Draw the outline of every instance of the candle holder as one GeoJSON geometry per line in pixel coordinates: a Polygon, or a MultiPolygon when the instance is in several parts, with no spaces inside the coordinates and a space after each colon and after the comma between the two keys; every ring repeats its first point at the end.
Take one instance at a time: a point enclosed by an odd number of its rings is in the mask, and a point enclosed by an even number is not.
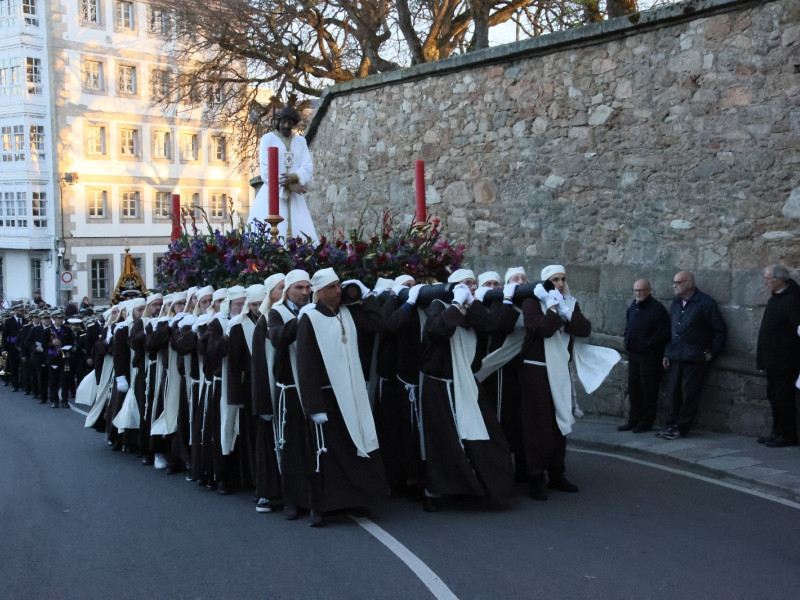
{"type": "Polygon", "coordinates": [[[269,232],[270,236],[270,241],[273,243],[277,243],[278,229],[278,224],[285,220],[279,215],[269,215],[264,219],[271,225],[269,232]]]}

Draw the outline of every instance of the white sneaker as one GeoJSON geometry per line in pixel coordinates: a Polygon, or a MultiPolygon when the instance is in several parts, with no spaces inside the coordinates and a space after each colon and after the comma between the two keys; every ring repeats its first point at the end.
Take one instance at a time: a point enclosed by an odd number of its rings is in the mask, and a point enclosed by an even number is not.
{"type": "Polygon", "coordinates": [[[166,469],[168,464],[163,454],[155,454],[154,459],[154,468],[160,470],[166,469]]]}
{"type": "Polygon", "coordinates": [[[260,513],[267,513],[272,512],[272,507],[271,507],[268,499],[264,498],[260,498],[257,504],[256,510],[260,513]]]}

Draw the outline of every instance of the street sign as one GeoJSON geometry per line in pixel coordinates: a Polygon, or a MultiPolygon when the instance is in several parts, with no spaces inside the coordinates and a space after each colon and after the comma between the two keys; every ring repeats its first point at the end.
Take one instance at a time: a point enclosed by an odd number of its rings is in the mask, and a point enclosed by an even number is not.
{"type": "Polygon", "coordinates": [[[74,279],[72,271],[65,271],[61,273],[60,279],[61,283],[60,287],[61,291],[71,291],[74,286],[74,279]]]}

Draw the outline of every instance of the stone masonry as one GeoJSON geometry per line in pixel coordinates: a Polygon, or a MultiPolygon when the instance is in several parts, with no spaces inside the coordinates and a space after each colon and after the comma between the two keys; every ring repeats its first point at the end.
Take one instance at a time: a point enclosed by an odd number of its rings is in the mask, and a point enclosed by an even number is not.
{"type": "MultiPolygon", "coordinates": [[[[326,92],[307,132],[316,164],[309,202],[321,233],[362,225],[372,229],[387,206],[403,224],[411,221],[414,208],[413,161],[426,161],[428,211],[442,220],[444,232],[468,244],[468,264],[478,271],[524,265],[533,280],[549,262],[566,264],[570,286],[593,323],[593,341],[622,350],[624,315],[636,277],[649,277],[657,299],[671,301],[671,277],[678,269],[693,269],[700,289],[711,294],[720,304],[730,330],[728,348],[710,376],[699,427],[751,435],[767,430],[770,418],[763,377],[754,369],[755,342],[766,297],[761,278],[763,266],[775,263],[800,268],[800,0],[707,0],[680,4],[334,87],[326,92]]],[[[588,397],[576,383],[580,405],[586,413],[622,417],[627,409],[625,354],[605,385],[588,397]]],[[[662,394],[661,413],[667,411],[667,396],[662,394]]]]}

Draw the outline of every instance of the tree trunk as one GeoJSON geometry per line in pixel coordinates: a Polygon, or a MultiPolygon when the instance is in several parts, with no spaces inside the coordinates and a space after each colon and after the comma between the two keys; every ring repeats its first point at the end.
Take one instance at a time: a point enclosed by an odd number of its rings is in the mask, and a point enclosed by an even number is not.
{"type": "Polygon", "coordinates": [[[613,18],[634,13],[638,11],[637,0],[607,0],[607,12],[608,18],[613,18]]]}

